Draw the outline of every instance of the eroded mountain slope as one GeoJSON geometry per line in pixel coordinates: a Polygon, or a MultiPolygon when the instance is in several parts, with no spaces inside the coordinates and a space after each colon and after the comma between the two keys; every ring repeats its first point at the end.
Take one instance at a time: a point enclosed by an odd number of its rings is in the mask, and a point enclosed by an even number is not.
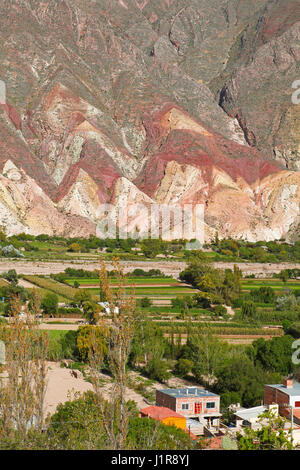
{"type": "MultiPolygon", "coordinates": [[[[7,86],[6,104],[0,108],[0,224],[6,226],[8,233],[24,232],[71,235],[96,233],[103,203],[111,203],[125,208],[136,202],[149,206],[153,203],[175,204],[200,203],[205,207],[206,239],[218,231],[219,235],[268,240],[292,235],[297,229],[299,218],[299,106],[291,105],[291,82],[299,77],[299,4],[295,1],[239,0],[51,0],[44,2],[33,0],[3,0],[0,21],[0,77],[7,86]]],[[[130,230],[142,230],[147,226],[144,214],[130,218],[130,230]]]]}

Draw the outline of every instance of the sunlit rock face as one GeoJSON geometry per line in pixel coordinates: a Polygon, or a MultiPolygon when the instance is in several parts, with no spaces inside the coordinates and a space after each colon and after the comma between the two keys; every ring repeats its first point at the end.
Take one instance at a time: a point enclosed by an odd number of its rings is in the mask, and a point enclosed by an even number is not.
{"type": "Polygon", "coordinates": [[[298,0],[133,0],[51,0],[43,3],[33,0],[4,0],[1,5],[0,30],[2,44],[0,78],[5,83],[6,97],[0,104],[0,223],[10,234],[22,232],[85,236],[98,233],[104,217],[103,205],[107,204],[109,215],[114,220],[114,207],[119,209],[118,223],[122,230],[141,233],[148,230],[147,212],[155,204],[178,206],[202,204],[204,208],[205,239],[228,236],[250,240],[292,238],[298,233],[299,214],[300,136],[300,105],[292,104],[293,82],[300,79],[300,5],[298,0]],[[141,210],[132,210],[137,203],[141,210]]]}

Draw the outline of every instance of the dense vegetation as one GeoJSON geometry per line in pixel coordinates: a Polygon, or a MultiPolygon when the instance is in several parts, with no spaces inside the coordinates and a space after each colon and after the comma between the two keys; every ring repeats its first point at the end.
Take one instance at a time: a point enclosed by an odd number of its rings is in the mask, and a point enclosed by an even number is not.
{"type": "Polygon", "coordinates": [[[53,258],[68,259],[74,259],[74,256],[92,258],[99,254],[106,259],[111,259],[116,255],[123,259],[136,259],[141,257],[145,259],[155,259],[159,256],[176,259],[191,259],[200,252],[209,260],[220,261],[272,263],[283,262],[300,262],[300,242],[288,243],[283,240],[267,242],[261,241],[256,242],[228,239],[219,240],[218,236],[209,244],[203,246],[203,251],[199,248],[192,250],[198,243],[194,240],[179,240],[167,241],[159,239],[148,239],[142,240],[129,238],[125,239],[101,239],[92,235],[88,238],[67,238],[43,234],[36,236],[22,233],[7,238],[4,232],[0,232],[0,256],[7,257],[24,257],[34,259],[49,259],[53,258]]]}

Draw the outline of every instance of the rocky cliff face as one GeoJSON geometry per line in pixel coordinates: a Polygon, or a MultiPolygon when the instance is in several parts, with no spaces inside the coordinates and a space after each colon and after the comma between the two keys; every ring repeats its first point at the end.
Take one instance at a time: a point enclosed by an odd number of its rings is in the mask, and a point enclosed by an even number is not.
{"type": "MultiPolygon", "coordinates": [[[[300,13],[298,0],[104,0],[2,0],[0,22],[0,78],[6,85],[6,102],[0,106],[0,224],[6,227],[9,234],[21,232],[87,236],[96,232],[101,217],[100,204],[109,203],[123,207],[135,202],[149,207],[152,203],[173,204],[202,203],[205,208],[205,237],[213,237],[217,230],[220,236],[244,237],[250,240],[290,237],[297,231],[299,219],[300,171],[300,105],[291,104],[292,83],[300,77],[300,13]]],[[[128,218],[131,229],[142,231],[148,226],[141,212],[128,218]]]]}

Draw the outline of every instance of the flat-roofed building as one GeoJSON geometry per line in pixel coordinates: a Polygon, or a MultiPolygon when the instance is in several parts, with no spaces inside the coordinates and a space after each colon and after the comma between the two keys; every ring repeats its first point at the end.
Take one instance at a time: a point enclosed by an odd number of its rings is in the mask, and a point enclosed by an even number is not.
{"type": "Polygon", "coordinates": [[[282,416],[289,417],[291,416],[291,409],[293,409],[295,417],[300,411],[300,384],[298,381],[291,379],[284,379],[282,384],[268,384],[264,386],[264,401],[265,405],[277,404],[279,408],[279,412],[282,416]]]}
{"type": "Polygon", "coordinates": [[[198,387],[187,387],[185,388],[173,389],[157,390],[156,395],[156,405],[160,406],[164,406],[188,418],[197,418],[199,421],[208,426],[219,426],[219,418],[221,417],[220,408],[220,396],[211,392],[202,389],[198,387]]]}
{"type": "Polygon", "coordinates": [[[259,429],[268,422],[262,419],[263,413],[272,412],[274,416],[278,416],[278,405],[274,404],[271,405],[264,405],[253,407],[248,409],[241,407],[235,411],[236,421],[236,426],[239,428],[243,426],[248,426],[254,429],[259,429]]]}

